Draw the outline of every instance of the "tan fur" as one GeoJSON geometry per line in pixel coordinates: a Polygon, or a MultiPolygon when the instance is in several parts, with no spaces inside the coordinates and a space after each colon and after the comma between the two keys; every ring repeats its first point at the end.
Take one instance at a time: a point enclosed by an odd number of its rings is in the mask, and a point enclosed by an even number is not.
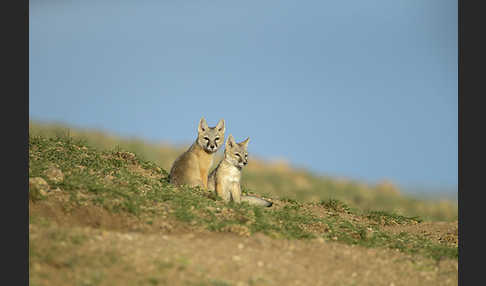
{"type": "Polygon", "coordinates": [[[177,158],[172,167],[170,173],[170,179],[171,183],[179,185],[200,186],[207,188],[207,178],[209,170],[213,162],[213,154],[209,154],[203,150],[200,146],[194,143],[189,149],[178,158],[177,158]]]}
{"type": "Polygon", "coordinates": [[[225,148],[225,153],[224,158],[212,172],[209,176],[208,189],[213,191],[226,202],[234,201],[236,203],[240,203],[243,201],[250,203],[248,204],[270,207],[272,203],[262,199],[252,196],[242,196],[241,191],[241,184],[240,186],[242,168],[248,163],[246,150],[249,141],[249,137],[244,141],[236,144],[232,135],[229,135],[225,148]]]}
{"type": "Polygon", "coordinates": [[[224,120],[220,120],[217,127],[209,128],[205,122],[204,117],[200,121],[198,129],[198,137],[188,150],[179,156],[175,161],[170,171],[170,183],[178,185],[198,186],[208,189],[208,174],[213,162],[214,155],[224,141],[224,120]],[[207,141],[201,140],[207,136],[220,137],[219,141],[222,143],[215,150],[209,150],[203,143],[207,141]],[[223,126],[218,130],[213,130],[219,126],[223,126]]]}
{"type": "Polygon", "coordinates": [[[228,202],[232,199],[239,204],[241,201],[241,191],[239,182],[241,177],[241,172],[235,167],[227,162],[224,159],[212,173],[210,177],[211,185],[210,190],[213,186],[218,196],[222,198],[224,201],[228,202]]]}

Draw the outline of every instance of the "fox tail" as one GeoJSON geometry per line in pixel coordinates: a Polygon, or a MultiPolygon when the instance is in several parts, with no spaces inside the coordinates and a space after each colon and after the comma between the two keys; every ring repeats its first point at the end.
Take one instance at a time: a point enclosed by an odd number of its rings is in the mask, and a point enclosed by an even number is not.
{"type": "Polygon", "coordinates": [[[242,201],[248,202],[250,205],[256,205],[266,207],[270,207],[274,204],[272,202],[253,196],[242,196],[241,198],[241,202],[242,201]]]}

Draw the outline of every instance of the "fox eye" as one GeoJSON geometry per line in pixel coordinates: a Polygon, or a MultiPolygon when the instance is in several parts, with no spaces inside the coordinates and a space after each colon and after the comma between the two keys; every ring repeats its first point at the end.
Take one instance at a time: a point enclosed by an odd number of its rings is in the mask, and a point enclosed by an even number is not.
{"type": "Polygon", "coordinates": [[[240,159],[241,157],[239,153],[238,153],[234,154],[239,157],[240,159]]]}
{"type": "Polygon", "coordinates": [[[215,141],[217,141],[221,138],[217,137],[216,136],[215,141]]]}
{"type": "Polygon", "coordinates": [[[205,140],[209,141],[211,140],[207,137],[204,137],[205,140]]]}

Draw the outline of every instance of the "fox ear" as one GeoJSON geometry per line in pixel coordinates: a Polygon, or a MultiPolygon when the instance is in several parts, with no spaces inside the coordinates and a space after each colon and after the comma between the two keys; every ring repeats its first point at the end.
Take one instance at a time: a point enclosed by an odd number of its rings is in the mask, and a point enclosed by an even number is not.
{"type": "Polygon", "coordinates": [[[206,120],[202,117],[199,122],[198,127],[198,132],[200,133],[205,131],[209,128],[208,127],[206,120]]]}
{"type": "Polygon", "coordinates": [[[235,147],[233,146],[236,144],[232,135],[230,134],[228,137],[228,138],[226,142],[226,146],[224,147],[229,148],[235,147]]]}
{"type": "Polygon", "coordinates": [[[225,131],[225,123],[224,119],[221,119],[216,126],[216,127],[218,131],[219,132],[224,133],[225,131]]]}
{"type": "Polygon", "coordinates": [[[247,148],[248,144],[250,140],[249,136],[247,139],[240,143],[243,147],[244,145],[244,148],[247,148]]]}

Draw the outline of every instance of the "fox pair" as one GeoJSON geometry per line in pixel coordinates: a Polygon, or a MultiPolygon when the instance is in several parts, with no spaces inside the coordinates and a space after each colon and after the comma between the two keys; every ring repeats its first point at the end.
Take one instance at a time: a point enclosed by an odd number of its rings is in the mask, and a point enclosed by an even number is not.
{"type": "Polygon", "coordinates": [[[223,144],[225,131],[225,122],[222,118],[215,127],[209,127],[205,119],[201,118],[198,125],[198,135],[196,141],[190,146],[188,150],[178,157],[174,162],[169,174],[170,182],[177,185],[199,186],[214,192],[226,202],[234,201],[236,204],[245,201],[252,205],[256,205],[270,207],[273,203],[253,196],[242,196],[240,180],[242,168],[247,165],[248,161],[247,146],[248,148],[249,138],[241,142],[237,143],[231,134],[229,135],[225,145],[224,158],[212,172],[208,174],[213,163],[214,155],[223,144]]]}

